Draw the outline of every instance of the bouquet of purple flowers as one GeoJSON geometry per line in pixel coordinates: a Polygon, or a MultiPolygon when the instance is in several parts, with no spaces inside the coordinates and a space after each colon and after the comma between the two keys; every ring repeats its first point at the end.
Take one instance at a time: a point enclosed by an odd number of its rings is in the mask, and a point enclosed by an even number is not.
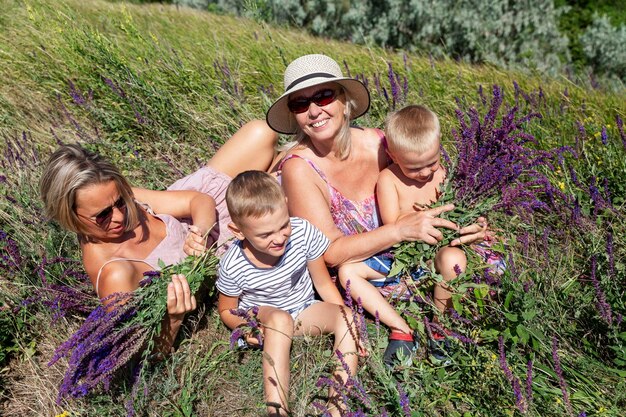
{"type": "Polygon", "coordinates": [[[161,264],[161,272],[153,271],[147,272],[138,289],[131,293],[115,293],[108,297],[90,314],[82,325],[68,340],[58,347],[48,365],[51,366],[63,357],[69,356],[68,367],[58,392],[58,402],[65,397],[79,398],[86,395],[102,384],[106,391],[120,372],[135,360],[139,371],[154,350],[155,338],[161,333],[161,324],[167,312],[167,288],[171,274],[184,274],[189,284],[191,293],[195,294],[207,277],[215,277],[218,261],[212,249],[197,257],[189,256],[179,264],[168,266],[161,264]]]}
{"type": "MultiPolygon", "coordinates": [[[[541,168],[554,169],[554,163],[569,148],[559,148],[546,151],[533,148],[537,141],[532,135],[524,131],[524,127],[533,119],[541,119],[539,112],[517,117],[518,107],[509,108],[503,116],[499,117],[503,101],[501,88],[493,86],[493,95],[488,112],[483,118],[475,108],[470,108],[466,111],[457,108],[456,113],[460,128],[452,130],[457,157],[453,162],[442,147],[442,153],[447,172],[447,178],[441,186],[438,199],[431,208],[453,203],[456,208],[439,216],[450,220],[461,227],[474,223],[478,217],[497,210],[526,217],[536,210],[548,210],[559,199],[565,200],[566,196],[557,188],[552,185],[541,168]]],[[[408,272],[416,266],[426,266],[426,262],[433,259],[439,249],[459,237],[456,231],[443,228],[444,240],[433,246],[419,242],[404,242],[394,247],[394,262],[390,275],[402,272],[408,272]]]]}

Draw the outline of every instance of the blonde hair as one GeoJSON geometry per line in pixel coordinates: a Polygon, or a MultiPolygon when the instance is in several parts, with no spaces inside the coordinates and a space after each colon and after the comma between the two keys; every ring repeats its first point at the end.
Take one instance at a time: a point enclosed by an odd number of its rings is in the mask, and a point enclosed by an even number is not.
{"type": "Polygon", "coordinates": [[[61,145],[50,157],[40,180],[40,193],[43,201],[46,214],[51,218],[55,220],[64,228],[81,236],[87,236],[88,230],[75,211],[76,195],[78,191],[87,187],[112,181],[126,204],[125,225],[125,231],[132,230],[138,222],[139,216],[138,210],[134,200],[130,184],[114,165],[97,154],[91,152],[76,144],[61,145]]]}
{"type": "MultiPolygon", "coordinates": [[[[339,85],[342,91],[339,94],[343,93],[345,98],[344,117],[344,122],[335,139],[336,150],[335,155],[342,160],[344,160],[350,155],[351,149],[351,135],[350,128],[351,116],[356,106],[355,100],[349,95],[348,91],[339,85]]],[[[282,146],[280,150],[289,150],[299,146],[310,146],[310,139],[298,125],[294,140],[282,146]]],[[[294,117],[292,113],[290,113],[290,117],[294,117]]]]}
{"type": "Polygon", "coordinates": [[[280,185],[276,179],[267,172],[251,170],[240,173],[231,181],[226,192],[226,201],[229,213],[234,224],[239,225],[242,220],[250,217],[257,218],[269,213],[273,213],[283,204],[285,204],[285,195],[280,185]]]}
{"type": "Polygon", "coordinates": [[[410,105],[388,115],[385,124],[385,135],[387,140],[388,148],[391,153],[396,153],[411,152],[424,153],[431,149],[435,145],[439,146],[440,134],[440,125],[436,114],[424,106],[418,105],[410,105]]]}

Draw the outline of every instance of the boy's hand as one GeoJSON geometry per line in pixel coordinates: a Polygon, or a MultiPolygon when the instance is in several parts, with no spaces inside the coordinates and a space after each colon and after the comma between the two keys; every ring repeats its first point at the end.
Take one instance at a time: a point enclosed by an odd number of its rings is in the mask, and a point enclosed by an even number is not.
{"type": "Polygon", "coordinates": [[[460,237],[453,240],[450,244],[450,246],[459,246],[465,244],[479,243],[489,239],[488,228],[488,224],[487,220],[483,217],[479,217],[476,223],[462,228],[459,231],[460,237]]]}
{"type": "Polygon", "coordinates": [[[193,255],[198,256],[202,254],[206,251],[207,236],[198,226],[193,225],[189,227],[189,232],[185,241],[183,249],[187,255],[193,255]]]}
{"type": "MultiPolygon", "coordinates": [[[[258,337],[254,334],[255,333],[251,331],[245,334],[245,339],[246,343],[251,346],[256,347],[260,346],[260,341],[258,337]]],[[[262,336],[263,333],[263,328],[261,326],[260,330],[262,336]]]]}

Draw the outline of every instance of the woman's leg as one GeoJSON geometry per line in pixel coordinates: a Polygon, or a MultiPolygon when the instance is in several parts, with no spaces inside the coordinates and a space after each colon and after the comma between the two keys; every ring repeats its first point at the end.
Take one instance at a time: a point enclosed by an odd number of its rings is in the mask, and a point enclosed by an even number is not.
{"type": "Polygon", "coordinates": [[[288,403],[290,374],[290,352],[294,328],[293,318],[285,311],[269,306],[260,306],[258,316],[263,329],[263,382],[268,415],[278,417],[286,416],[289,409],[288,403]],[[278,403],[279,407],[271,406],[278,403]]]}
{"type": "Polygon", "coordinates": [[[442,313],[446,311],[452,306],[451,299],[452,294],[447,283],[458,276],[457,271],[461,272],[465,271],[467,263],[467,259],[464,251],[459,248],[446,246],[440,249],[436,255],[434,262],[436,271],[441,274],[444,280],[436,285],[434,289],[434,303],[437,309],[442,313]]]}
{"type": "Polygon", "coordinates": [[[232,178],[242,172],[249,170],[255,170],[268,171],[275,164],[274,159],[276,155],[275,147],[278,140],[278,134],[274,131],[262,120],[253,120],[244,125],[225,143],[221,146],[211,159],[207,162],[207,166],[226,174],[232,178]]]}
{"type": "Polygon", "coordinates": [[[340,267],[338,274],[341,285],[345,288],[349,280],[350,282],[350,294],[355,301],[360,297],[363,308],[372,315],[376,315],[376,311],[380,321],[393,330],[412,335],[412,331],[407,323],[385,299],[376,288],[366,280],[371,279],[384,278],[384,275],[370,268],[362,262],[354,263],[345,264],[340,267]]]}
{"type": "MultiPolygon", "coordinates": [[[[357,330],[354,325],[351,311],[347,307],[325,302],[320,302],[307,307],[296,319],[296,326],[295,335],[309,335],[334,334],[334,350],[342,353],[348,372],[340,364],[336,369],[333,375],[334,379],[340,384],[345,384],[348,378],[348,374],[355,375],[358,364],[357,339],[357,330]]],[[[340,416],[340,410],[345,409],[340,397],[331,386],[329,393],[330,412],[332,416],[340,416]]]]}

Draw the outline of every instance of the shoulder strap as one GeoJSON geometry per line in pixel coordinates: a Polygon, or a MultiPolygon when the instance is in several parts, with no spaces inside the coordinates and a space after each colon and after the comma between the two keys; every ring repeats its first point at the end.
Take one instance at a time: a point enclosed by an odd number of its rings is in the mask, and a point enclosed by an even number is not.
{"type": "Polygon", "coordinates": [[[95,285],[95,290],[98,297],[100,297],[99,294],[99,282],[102,271],[104,267],[110,263],[117,261],[141,262],[146,264],[152,268],[152,267],[149,263],[144,260],[140,259],[124,258],[114,258],[105,262],[99,269],[95,285]]]}
{"type": "Polygon", "coordinates": [[[388,145],[385,134],[383,133],[385,132],[380,129],[377,128],[373,130],[375,130],[379,137],[382,145],[386,152],[388,149],[388,145]]]}
{"type": "Polygon", "coordinates": [[[280,163],[278,169],[281,170],[285,162],[291,159],[296,158],[301,159],[307,162],[317,173],[324,181],[324,182],[328,183],[328,181],[324,173],[310,160],[306,158],[294,154],[290,154],[285,157],[280,163]]]}

